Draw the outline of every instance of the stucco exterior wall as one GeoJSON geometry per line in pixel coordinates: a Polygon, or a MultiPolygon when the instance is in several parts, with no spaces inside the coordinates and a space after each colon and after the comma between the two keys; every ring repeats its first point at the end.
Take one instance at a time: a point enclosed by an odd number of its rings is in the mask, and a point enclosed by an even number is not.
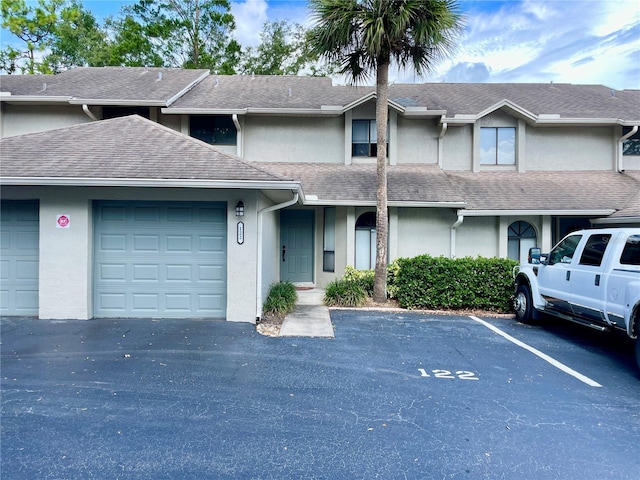
{"type": "Polygon", "coordinates": [[[443,157],[442,166],[444,170],[472,170],[473,140],[473,125],[465,125],[463,126],[449,126],[447,131],[443,139],[443,157]]]}
{"type": "Polygon", "coordinates": [[[82,110],[82,106],[72,105],[49,106],[45,108],[41,106],[31,105],[12,105],[5,102],[1,102],[2,114],[0,117],[1,125],[0,135],[4,137],[50,130],[75,125],[92,121],[82,110]]]}
{"type": "Polygon", "coordinates": [[[457,228],[456,235],[456,258],[469,256],[474,257],[478,256],[489,257],[494,257],[499,256],[499,219],[496,217],[465,217],[463,223],[457,228]]]}
{"type": "Polygon", "coordinates": [[[409,163],[432,164],[437,163],[438,141],[439,129],[434,121],[419,119],[411,119],[398,116],[397,137],[395,140],[397,145],[397,164],[404,164],[409,163]]]}
{"type": "MultiPolygon", "coordinates": [[[[428,254],[434,256],[450,256],[450,229],[457,217],[454,210],[434,208],[398,208],[398,238],[403,240],[398,242],[397,251],[397,257],[412,257],[423,254],[428,254]]],[[[393,261],[394,257],[389,259],[393,261]]]]}
{"type": "MultiPolygon", "coordinates": [[[[278,252],[279,250],[279,210],[262,214],[261,234],[262,240],[262,258],[261,260],[262,270],[260,290],[261,304],[258,306],[261,310],[263,302],[267,297],[270,285],[275,282],[279,281],[280,275],[280,265],[278,252]]],[[[261,197],[258,204],[260,209],[270,206],[272,204],[266,198],[261,197]]]]}
{"type": "Polygon", "coordinates": [[[526,165],[528,171],[539,170],[555,171],[568,170],[612,170],[615,166],[615,151],[613,137],[613,131],[611,127],[570,127],[556,128],[527,126],[526,143],[526,165]]]}
{"type": "Polygon", "coordinates": [[[244,158],[253,161],[276,162],[344,163],[344,122],[343,117],[332,117],[328,118],[316,117],[311,118],[301,117],[294,118],[286,117],[259,117],[255,116],[245,118],[244,149],[244,158]]]}

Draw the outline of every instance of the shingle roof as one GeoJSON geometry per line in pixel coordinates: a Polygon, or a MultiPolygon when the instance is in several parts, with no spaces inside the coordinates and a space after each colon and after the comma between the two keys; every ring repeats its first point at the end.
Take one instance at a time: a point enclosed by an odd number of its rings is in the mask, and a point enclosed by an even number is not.
{"type": "MultiPolygon", "coordinates": [[[[302,182],[306,195],[316,195],[320,201],[335,202],[363,202],[376,203],[376,164],[356,164],[352,165],[336,164],[292,163],[266,163],[264,167],[283,176],[302,182]]],[[[388,167],[388,201],[393,202],[445,202],[462,203],[464,200],[457,188],[450,181],[443,171],[437,165],[397,165],[388,167]]]]}
{"type": "MultiPolygon", "coordinates": [[[[640,189],[640,177],[607,171],[509,172],[444,172],[436,165],[413,165],[388,166],[388,201],[393,202],[410,202],[466,203],[465,210],[470,211],[516,210],[533,211],[571,211],[624,210],[630,216],[640,215],[639,195],[640,189]]],[[[297,163],[267,163],[264,167],[283,176],[300,181],[307,195],[317,195],[320,202],[376,202],[376,167],[372,164],[345,165],[297,163]]]]}
{"type": "Polygon", "coordinates": [[[503,171],[495,172],[454,172],[448,171],[447,176],[463,195],[467,203],[467,210],[531,210],[535,211],[554,210],[597,210],[622,209],[626,207],[630,199],[640,191],[640,181],[632,176],[609,171],[553,171],[520,173],[503,171]]]}
{"type": "Polygon", "coordinates": [[[151,103],[166,105],[175,97],[184,92],[208,75],[208,70],[195,70],[139,67],[104,67],[98,68],[82,67],[68,70],[56,75],[37,75],[33,76],[21,75],[2,76],[0,83],[0,90],[14,95],[47,96],[67,96],[79,102],[83,100],[101,100],[97,103],[137,102],[140,106],[151,103]]]}
{"type": "Polygon", "coordinates": [[[627,90],[617,91],[601,85],[545,84],[470,84],[431,83],[419,85],[395,85],[390,88],[390,99],[406,106],[417,104],[427,107],[431,110],[447,110],[447,117],[452,117],[457,114],[477,115],[502,101],[506,100],[535,115],[548,114],[556,114],[563,118],[609,118],[636,121],[640,120],[640,90],[627,90]],[[411,104],[406,100],[410,98],[411,104]]]}
{"type": "Polygon", "coordinates": [[[134,115],[42,132],[16,136],[0,139],[0,176],[31,179],[44,177],[104,179],[163,179],[231,181],[278,182],[284,179],[255,164],[251,164],[235,156],[220,151],[205,143],[138,116],[134,115]]]}
{"type": "Polygon", "coordinates": [[[236,75],[232,76],[210,76],[199,85],[173,104],[173,108],[234,109],[257,108],[281,108],[318,109],[324,106],[344,106],[371,92],[373,87],[348,87],[332,86],[331,78],[295,76],[251,76],[236,75]]]}
{"type": "MultiPolygon", "coordinates": [[[[136,102],[140,105],[151,104],[166,106],[173,99],[181,95],[171,106],[182,109],[232,110],[249,109],[319,109],[323,106],[345,107],[374,92],[374,87],[333,86],[330,78],[295,76],[210,76],[207,70],[192,70],[134,67],[84,67],[69,70],[57,75],[20,75],[0,76],[0,92],[11,92],[12,96],[22,95],[56,97],[71,97],[73,101],[94,100],[96,104],[111,104],[136,102]]],[[[450,118],[458,114],[476,116],[505,101],[534,115],[557,115],[561,118],[622,120],[626,122],[640,122],[640,90],[614,90],[602,85],[542,84],[528,84],[426,83],[422,84],[398,84],[390,86],[389,96],[390,100],[405,107],[422,107],[432,111],[446,111],[446,116],[450,118]]]]}
{"type": "MultiPolygon", "coordinates": [[[[640,121],[640,91],[634,90],[617,91],[601,85],[543,84],[462,84],[428,83],[427,84],[391,85],[388,99],[405,107],[424,107],[431,111],[445,110],[448,118],[457,115],[477,115],[506,100],[520,108],[536,115],[558,115],[562,118],[615,119],[640,121]]],[[[319,109],[323,106],[346,106],[374,92],[374,87],[332,86],[329,78],[282,76],[216,76],[208,78],[171,106],[177,109],[213,109],[280,108],[319,109]]]]}

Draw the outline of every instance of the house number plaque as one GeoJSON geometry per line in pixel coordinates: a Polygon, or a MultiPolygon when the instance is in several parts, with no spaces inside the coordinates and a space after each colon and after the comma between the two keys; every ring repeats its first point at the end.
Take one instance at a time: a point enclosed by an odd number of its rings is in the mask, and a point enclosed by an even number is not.
{"type": "Polygon", "coordinates": [[[239,244],[243,244],[244,242],[244,223],[242,222],[238,222],[237,227],[237,243],[239,244]]]}

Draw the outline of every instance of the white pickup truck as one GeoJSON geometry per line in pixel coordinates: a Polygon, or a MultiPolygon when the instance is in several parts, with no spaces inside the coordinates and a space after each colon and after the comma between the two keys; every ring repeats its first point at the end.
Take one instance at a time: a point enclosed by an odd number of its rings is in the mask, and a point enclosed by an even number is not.
{"type": "Polygon", "coordinates": [[[521,264],[515,271],[515,289],[514,308],[517,320],[526,323],[537,319],[542,312],[604,331],[617,329],[625,332],[630,338],[635,339],[635,353],[637,365],[640,369],[640,341],[638,337],[640,330],[640,228],[611,228],[576,231],[566,236],[547,254],[541,254],[539,248],[530,248],[528,263],[521,264]]]}

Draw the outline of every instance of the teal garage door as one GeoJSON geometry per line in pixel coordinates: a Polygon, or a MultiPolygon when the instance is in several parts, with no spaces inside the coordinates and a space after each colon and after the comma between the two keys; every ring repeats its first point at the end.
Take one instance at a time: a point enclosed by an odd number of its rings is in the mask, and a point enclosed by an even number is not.
{"type": "Polygon", "coordinates": [[[39,311],[39,207],[37,201],[2,201],[0,205],[0,314],[10,316],[37,316],[39,311]]]}
{"type": "Polygon", "coordinates": [[[226,314],[226,203],[156,202],[104,202],[96,202],[94,209],[94,317],[109,317],[224,318],[226,314]]]}

